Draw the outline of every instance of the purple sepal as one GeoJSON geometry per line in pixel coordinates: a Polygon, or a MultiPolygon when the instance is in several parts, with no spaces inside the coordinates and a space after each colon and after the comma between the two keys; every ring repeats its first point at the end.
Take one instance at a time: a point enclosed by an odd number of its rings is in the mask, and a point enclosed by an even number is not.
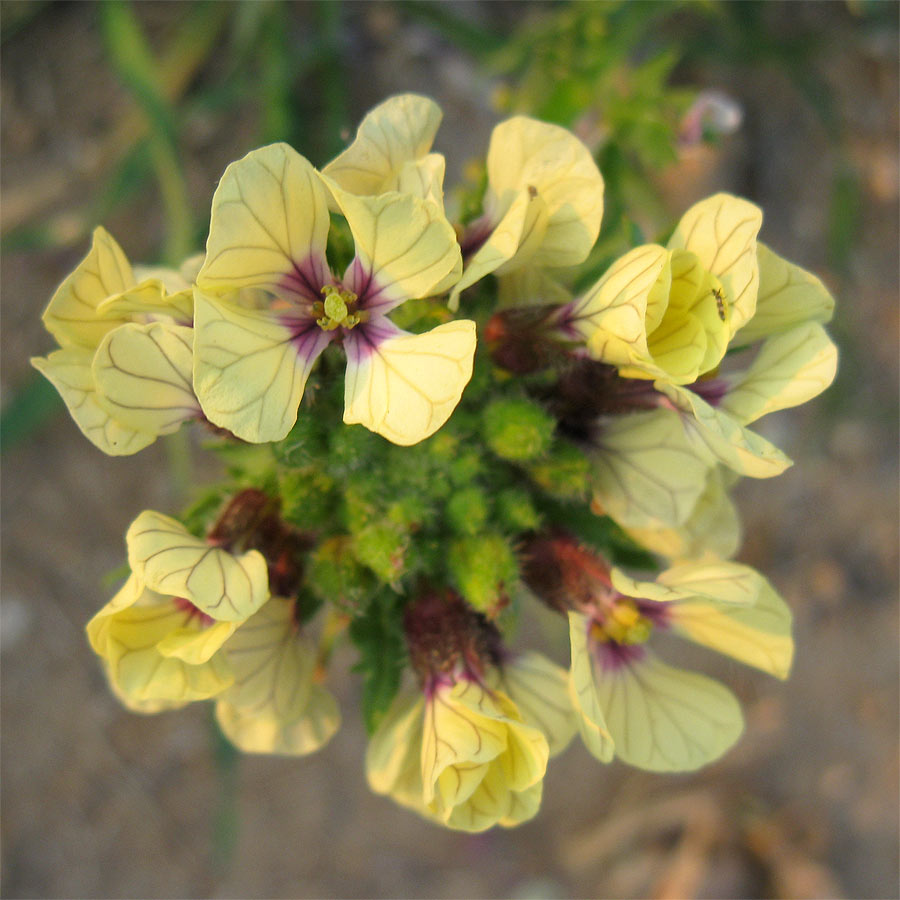
{"type": "Polygon", "coordinates": [[[718,406],[729,391],[730,386],[726,380],[722,378],[711,378],[697,381],[690,386],[690,390],[699,396],[714,408],[718,406]]]}

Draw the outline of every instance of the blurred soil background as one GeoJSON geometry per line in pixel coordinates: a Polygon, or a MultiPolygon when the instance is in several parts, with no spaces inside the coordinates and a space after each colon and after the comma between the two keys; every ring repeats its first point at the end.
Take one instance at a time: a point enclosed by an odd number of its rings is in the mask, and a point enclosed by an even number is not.
{"type": "Polygon", "coordinates": [[[898,349],[898,7],[895,3],[555,4],[505,2],[144,3],[6,2],[0,8],[2,31],[2,440],[2,894],[6,897],[897,897],[898,891],[897,353],[898,349]],[[338,655],[334,681],[346,723],[324,751],[305,759],[236,758],[216,741],[206,705],[146,719],[116,703],[84,638],[84,624],[111,593],[102,576],[122,564],[125,527],[142,508],[176,513],[190,496],[189,483],[212,479],[216,464],[198,448],[161,441],[134,457],[109,459],[82,438],[55,395],[27,363],[52,347],[39,316],[55,287],[87,251],[91,227],[105,224],[132,260],[154,262],[199,249],[214,186],[225,165],[263,142],[284,138],[320,166],[333,156],[367,109],[392,93],[409,90],[430,94],[445,110],[435,148],[448,156],[448,187],[486,147],[490,129],[510,107],[565,120],[598,144],[613,216],[616,196],[661,229],[698,198],[720,188],[750,197],[765,209],[764,241],[821,276],[839,301],[832,331],[843,353],[838,383],[818,401],[767,420],[767,434],[798,462],[782,478],[739,487],[747,535],[740,559],[762,569],[796,612],[797,661],[787,684],[704,654],[700,666],[731,684],[746,705],[747,734],[721,762],[691,776],[666,777],[598,764],[577,744],[550,766],[540,815],[521,828],[472,836],[442,831],[368,792],[363,769],[364,746],[350,649],[338,655]],[[675,135],[671,119],[653,122],[654,90],[666,114],[682,108],[684,91],[722,90],[743,112],[740,128],[710,144],[675,135]]]}

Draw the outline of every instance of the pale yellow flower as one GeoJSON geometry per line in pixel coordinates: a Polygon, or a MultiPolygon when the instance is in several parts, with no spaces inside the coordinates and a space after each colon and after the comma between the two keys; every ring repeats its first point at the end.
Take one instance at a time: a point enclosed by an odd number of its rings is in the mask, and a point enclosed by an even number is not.
{"type": "Polygon", "coordinates": [[[160,435],[176,431],[184,421],[202,415],[192,387],[192,303],[190,287],[184,276],[169,270],[146,270],[139,281],[120,247],[103,228],[94,231],[91,251],[55,292],[42,318],[61,348],[31,363],[55,385],[79,428],[98,448],[111,455],[132,454],[153,442],[160,435]]]}
{"type": "Polygon", "coordinates": [[[268,597],[268,579],[265,559],[256,550],[236,555],[196,538],[175,520],[154,511],[145,511],[133,522],[126,536],[131,575],[116,596],[88,622],[87,633],[94,650],[103,660],[114,691],[125,704],[138,711],[149,712],[217,695],[232,683],[235,675],[220,650],[241,622],[254,614],[268,597]]]}
{"type": "Polygon", "coordinates": [[[476,337],[474,321],[449,321],[421,335],[401,331],[386,314],[409,299],[428,296],[459,268],[460,252],[453,229],[437,205],[412,194],[391,192],[365,197],[344,190],[284,143],[255,150],[226,169],[214,196],[206,262],[197,277],[195,337],[194,386],[207,419],[250,442],[281,440],[294,424],[306,381],[318,356],[335,340],[347,354],[344,422],[361,424],[397,444],[411,445],[431,435],[447,421],[471,376],[476,337]],[[329,223],[329,200],[339,208],[354,236],[356,255],[340,279],[331,274],[325,255],[329,223]],[[266,299],[259,308],[246,308],[237,301],[237,292],[250,288],[266,299]]]}
{"type": "Polygon", "coordinates": [[[451,292],[450,309],[458,308],[460,293],[490,273],[507,274],[523,267],[571,267],[584,261],[598,236],[602,216],[604,182],[588,149],[566,129],[523,116],[516,116],[496,126],[492,134],[487,157],[488,188],[484,200],[484,218],[470,227],[479,230],[477,249],[466,263],[462,277],[451,292]]]}
{"type": "MultiPolygon", "coordinates": [[[[548,740],[541,728],[525,719],[522,712],[506,693],[466,678],[442,680],[424,693],[408,691],[401,692],[371,740],[367,754],[367,775],[373,791],[387,795],[424,816],[453,829],[478,832],[498,824],[508,828],[533,817],[539,808],[544,773],[550,753],[548,740]]],[[[542,710],[537,714],[557,737],[551,738],[560,750],[568,740],[571,711],[561,692],[563,682],[553,686],[549,707],[537,695],[532,702],[542,710]]]]}

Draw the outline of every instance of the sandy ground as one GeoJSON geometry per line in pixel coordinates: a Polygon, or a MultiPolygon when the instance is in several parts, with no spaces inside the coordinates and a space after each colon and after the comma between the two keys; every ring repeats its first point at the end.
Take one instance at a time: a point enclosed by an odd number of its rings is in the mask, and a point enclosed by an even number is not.
{"type": "MultiPolygon", "coordinates": [[[[132,458],[108,459],[86,442],[63,413],[4,454],[2,476],[2,894],[7,897],[260,897],[897,896],[898,699],[897,532],[898,149],[896,32],[865,29],[842,4],[827,7],[828,51],[822,63],[861,189],[860,226],[846,272],[831,269],[825,247],[830,184],[840,160],[804,99],[777,69],[703,71],[704,83],[727,89],[743,102],[748,114],[740,137],[661,176],[674,210],[716,187],[744,192],[767,210],[763,238],[785,255],[821,274],[840,301],[834,332],[843,352],[839,383],[829,397],[773,421],[766,432],[799,463],[776,482],[743,484],[739,493],[748,533],[741,558],[766,572],[796,612],[797,664],[787,684],[704,656],[704,670],[723,676],[746,704],[747,735],[723,761],[693,776],[661,777],[597,763],[575,746],[550,767],[541,814],[525,827],[473,837],[440,831],[368,792],[362,767],[364,741],[350,652],[338,654],[334,683],[345,713],[345,726],[325,751],[302,761],[246,757],[239,762],[234,799],[239,825],[231,858],[216,858],[214,830],[228,815],[229,796],[216,767],[205,706],[146,719],[127,713],[112,699],[82,631],[109,591],[99,579],[122,561],[124,529],[141,508],[175,511],[180,502],[167,485],[165,449],[160,443],[132,458]]],[[[92,7],[66,3],[44,9],[2,47],[2,226],[47,223],[60,249],[8,251],[2,258],[3,398],[5,403],[32,377],[26,359],[51,347],[38,318],[54,287],[84,253],[83,224],[104,177],[112,133],[131,114],[130,101],[108,73],[92,7]]],[[[463,58],[420,27],[401,26],[388,7],[352,8],[350,39],[372,65],[353,84],[354,113],[396,90],[415,88],[442,101],[447,123],[464,116],[465,130],[444,126],[437,146],[451,157],[451,172],[482,148],[494,119],[485,99],[489,91],[463,58]]],[[[224,163],[247,152],[252,110],[211,114],[184,137],[188,176],[202,210],[224,163]]],[[[147,258],[158,241],[162,213],[150,188],[104,221],[135,259],[147,258]]],[[[201,480],[212,465],[198,450],[194,469],[201,480]]]]}

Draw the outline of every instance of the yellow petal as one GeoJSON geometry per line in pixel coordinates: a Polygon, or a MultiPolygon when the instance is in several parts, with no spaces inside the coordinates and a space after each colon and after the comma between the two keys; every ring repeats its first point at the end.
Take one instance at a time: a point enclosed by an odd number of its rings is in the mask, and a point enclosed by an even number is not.
{"type": "Polygon", "coordinates": [[[344,423],[359,423],[399,445],[411,445],[427,438],[441,427],[452,414],[471,375],[476,339],[474,322],[465,319],[448,322],[418,336],[402,332],[385,319],[380,319],[350,333],[344,340],[348,358],[346,377],[344,423]]]}
{"type": "Polygon", "coordinates": [[[709,471],[706,487],[688,518],[682,525],[669,527],[660,521],[641,528],[627,527],[628,533],[641,545],[660,555],[674,560],[699,558],[709,553],[718,558],[728,559],[738,551],[741,539],[741,525],[737,510],[725,489],[721,469],[717,467],[709,471]]]}
{"type": "Polygon", "coordinates": [[[643,646],[635,649],[641,651],[640,658],[603,670],[603,677],[596,679],[596,693],[615,746],[616,757],[631,765],[653,771],[688,771],[696,769],[720,757],[735,743],[744,726],[739,704],[732,693],[719,683],[702,675],[670,667],[652,656],[643,646]]]}
{"type": "MultiPolygon", "coordinates": [[[[691,384],[702,371],[702,364],[707,352],[708,344],[706,331],[701,321],[690,312],[683,311],[678,314],[668,314],[661,324],[647,340],[651,356],[657,367],[663,370],[665,380],[678,384],[691,384]]],[[[646,377],[647,367],[635,370],[628,366],[620,368],[620,374],[624,377],[646,377]]]]}
{"type": "Polygon", "coordinates": [[[833,382],[837,367],[837,348],[820,324],[808,322],[788,331],[776,334],[765,340],[751,366],[732,380],[732,384],[719,407],[744,425],[772,412],[802,404],[825,390],[833,382]]]}
{"type": "Polygon", "coordinates": [[[597,452],[592,456],[594,496],[604,510],[624,526],[641,527],[660,522],[676,526],[686,521],[706,486],[707,473],[713,464],[710,454],[693,446],[686,436],[678,415],[669,410],[653,410],[614,417],[604,420],[597,442],[597,452]]]}
{"type": "Polygon", "coordinates": [[[794,647],[791,635],[792,617],[789,608],[768,582],[759,579],[764,583],[754,603],[738,604],[697,597],[675,602],[670,606],[670,622],[674,631],[691,640],[783,679],[787,677],[791,666],[794,647]]]}
{"type": "Polygon", "coordinates": [[[508,737],[508,718],[496,699],[500,695],[489,693],[474,682],[460,681],[451,686],[439,687],[434,693],[431,701],[426,703],[422,755],[423,799],[428,804],[436,799],[438,785],[440,780],[442,806],[449,808],[465,800],[475,786],[467,775],[471,768],[489,763],[506,750],[508,737]]]}
{"type": "Polygon", "coordinates": [[[611,761],[615,749],[612,736],[606,724],[604,714],[598,700],[595,678],[594,663],[588,641],[589,623],[584,615],[571,611],[568,613],[571,649],[570,695],[574,709],[578,713],[577,724],[583,740],[590,753],[603,763],[611,761]]]}
{"type": "MultiPolygon", "coordinates": [[[[613,263],[603,276],[583,295],[574,302],[572,313],[572,325],[586,341],[593,359],[619,366],[628,365],[639,366],[651,374],[659,374],[659,367],[654,364],[647,345],[648,304],[660,293],[664,296],[663,307],[667,301],[671,280],[668,251],[658,245],[650,244],[635,248],[613,263]]],[[[654,306],[661,305],[654,299],[654,306]]]]}
{"type": "Polygon", "coordinates": [[[97,622],[106,618],[103,655],[108,665],[107,671],[117,693],[138,704],[150,702],[185,702],[210,698],[226,689],[231,682],[231,673],[221,654],[215,654],[206,662],[197,666],[176,656],[163,656],[157,647],[171,633],[190,626],[198,633],[205,627],[197,623],[187,624],[187,613],[177,608],[170,597],[158,594],[145,588],[136,603],[112,613],[108,605],[94,617],[97,622]]]}
{"type": "Polygon", "coordinates": [[[443,198],[443,184],[446,163],[442,154],[430,153],[420,159],[408,161],[404,163],[395,179],[388,183],[386,190],[412,194],[429,201],[442,211],[444,207],[443,198]]]}
{"type": "Polygon", "coordinates": [[[236,622],[219,622],[202,628],[192,627],[184,627],[170,632],[157,643],[157,650],[162,656],[178,658],[189,664],[196,665],[207,662],[222,646],[235,631],[236,622]]]}
{"type": "Polygon", "coordinates": [[[127,324],[110,331],[102,340],[93,361],[92,370],[97,391],[104,406],[113,413],[118,421],[132,428],[155,435],[175,432],[185,420],[200,417],[201,411],[192,387],[192,356],[193,328],[166,323],[157,322],[146,325],[127,324]]]}
{"type": "Polygon", "coordinates": [[[87,624],[86,631],[89,642],[94,652],[103,657],[107,657],[108,626],[112,615],[133,605],[143,595],[143,587],[139,579],[132,573],[117,593],[87,624]]]}
{"type": "Polygon", "coordinates": [[[834,299],[820,280],[812,274],[778,256],[764,244],[760,243],[756,246],[760,276],[759,296],[754,317],[735,335],[735,342],[741,344],[753,342],[761,338],[789,330],[802,323],[811,322],[826,323],[833,315],[834,299]]]}
{"type": "Polygon", "coordinates": [[[739,474],[759,478],[773,477],[780,474],[792,464],[790,459],[766,439],[746,428],[726,412],[712,407],[698,395],[687,389],[657,381],[653,386],[668,398],[679,413],[687,435],[697,451],[708,450],[719,461],[739,474]]]}
{"type": "Polygon", "coordinates": [[[616,590],[630,597],[650,599],[656,601],[674,601],[701,598],[745,606],[753,606],[764,586],[764,580],[758,572],[749,566],[725,560],[702,560],[679,563],[661,572],[653,582],[634,580],[615,567],[611,571],[611,580],[616,590]]]}
{"type": "Polygon", "coordinates": [[[105,333],[122,322],[115,319],[100,318],[97,313],[98,305],[111,296],[118,294],[135,284],[130,264],[119,246],[104,228],[98,227],[93,232],[91,249],[72,274],[66,278],[54,294],[43,316],[44,325],[62,346],[73,345],[95,348],[105,333]]]}
{"type": "Polygon", "coordinates": [[[224,300],[214,299],[197,291],[195,298],[194,387],[205,416],[213,423],[227,429],[244,440],[259,443],[283,439],[294,424],[305,384],[315,361],[335,333],[323,331],[312,319],[293,320],[272,311],[243,309],[224,300]]]}
{"type": "Polygon", "coordinates": [[[668,244],[669,249],[687,249],[698,256],[701,265],[719,278],[724,288],[730,314],[729,331],[731,336],[752,318],[755,312],[759,285],[759,270],[757,260],[757,235],[762,223],[762,212],[758,207],[747,201],[725,193],[720,193],[694,204],[682,217],[668,244]]]}
{"type": "Polygon", "coordinates": [[[496,126],[492,133],[487,159],[489,194],[484,203],[489,210],[493,204],[504,211],[512,204],[514,196],[522,192],[538,194],[546,206],[549,220],[541,243],[532,256],[533,265],[555,267],[572,266],[583,262],[598,237],[603,208],[603,180],[588,149],[566,129],[523,116],[516,116],[496,126]]]}
{"type": "Polygon", "coordinates": [[[154,511],[144,511],[132,523],[126,535],[129,563],[136,576],[151,589],[165,595],[187,599],[200,610],[218,621],[239,622],[253,614],[268,599],[268,577],[265,559],[258,551],[252,550],[237,556],[191,535],[180,522],[154,511]]]}
{"type": "Polygon", "coordinates": [[[289,722],[276,715],[269,709],[261,711],[251,711],[235,706],[224,699],[218,701],[216,707],[217,722],[228,739],[243,752],[300,756],[312,753],[324,746],[340,727],[340,713],[334,697],[320,685],[313,685],[303,715],[289,722]]]}
{"type": "Polygon", "coordinates": [[[344,190],[354,194],[371,195],[397,189],[396,181],[406,163],[416,161],[426,156],[431,147],[442,117],[441,109],[429,98],[414,94],[404,94],[389,98],[367,113],[360,125],[353,143],[324,168],[323,172],[330,177],[344,190]]]}
{"type": "Polygon", "coordinates": [[[516,706],[523,720],[539,729],[547,739],[550,757],[556,756],[566,748],[577,730],[577,721],[568,692],[568,673],[539,653],[529,652],[516,657],[503,666],[498,684],[516,706]]]}
{"type": "Polygon", "coordinates": [[[368,783],[374,792],[381,794],[389,794],[402,804],[416,807],[424,805],[423,794],[421,756],[425,699],[421,691],[400,691],[369,742],[366,754],[366,770],[368,783]]]}
{"type": "Polygon", "coordinates": [[[521,265],[528,263],[545,235],[550,215],[545,202],[540,196],[522,190],[506,210],[489,236],[467,263],[462,276],[452,291],[448,305],[451,311],[458,309],[460,293],[487,275],[504,267],[506,273],[516,270],[513,261],[521,265]]]}
{"type": "Polygon", "coordinates": [[[152,443],[156,438],[156,434],[136,430],[119,421],[103,403],[96,390],[92,371],[93,351],[73,346],[52,352],[47,358],[31,358],[31,364],[50,380],[59,393],[80,430],[98,448],[109,455],[129,455],[137,452],[152,443]]]}
{"type": "Polygon", "coordinates": [[[251,715],[267,716],[288,724],[302,716],[308,704],[312,688],[316,657],[315,649],[308,638],[300,634],[294,616],[295,605],[293,601],[274,596],[239,627],[225,650],[235,676],[235,683],[224,700],[251,715]]]}
{"type": "Polygon", "coordinates": [[[383,314],[409,299],[429,296],[445,284],[448,274],[461,267],[461,255],[455,232],[440,208],[427,200],[408,194],[389,193],[376,196],[358,196],[341,190],[335,183],[325,179],[353,234],[356,257],[344,279],[344,284],[363,298],[363,306],[371,315],[383,314]]]}
{"type": "Polygon", "coordinates": [[[164,285],[161,280],[155,278],[146,280],[134,287],[100,302],[97,307],[97,315],[110,319],[131,319],[138,322],[146,321],[146,317],[166,316],[180,324],[191,325],[193,317],[193,293],[191,288],[187,287],[173,293],[166,293],[164,285]]]}
{"type": "Polygon", "coordinates": [[[325,250],[330,221],[326,191],[317,172],[308,161],[286,144],[277,143],[253,151],[226,168],[213,197],[210,228],[205,261],[197,277],[197,285],[210,292],[247,286],[264,288],[280,295],[293,293],[310,299],[319,299],[320,287],[328,281],[325,250]]]}

